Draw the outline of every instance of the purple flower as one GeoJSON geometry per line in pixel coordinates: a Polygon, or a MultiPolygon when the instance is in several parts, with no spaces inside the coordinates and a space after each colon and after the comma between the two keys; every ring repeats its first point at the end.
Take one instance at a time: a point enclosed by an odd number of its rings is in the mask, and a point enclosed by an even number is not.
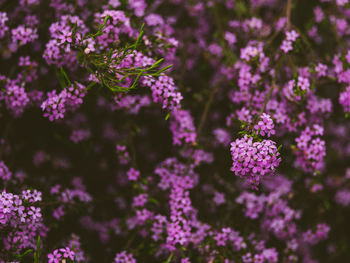
{"type": "Polygon", "coordinates": [[[256,125],[254,127],[255,131],[262,136],[265,136],[270,137],[270,136],[275,134],[274,125],[273,121],[269,115],[265,113],[263,113],[260,117],[260,119],[256,125]]]}
{"type": "Polygon", "coordinates": [[[238,176],[247,178],[250,185],[254,188],[258,186],[262,177],[273,173],[275,169],[279,164],[281,160],[279,153],[276,146],[274,141],[268,140],[264,140],[260,142],[254,142],[252,137],[246,136],[231,143],[231,154],[233,162],[232,171],[238,176]]]}
{"type": "Polygon", "coordinates": [[[296,39],[300,36],[299,35],[295,30],[291,30],[293,31],[286,32],[286,40],[289,41],[293,42],[297,40],[296,39]]]}
{"type": "Polygon", "coordinates": [[[171,113],[171,117],[170,130],[172,131],[173,135],[173,144],[178,145],[187,144],[191,144],[195,143],[197,134],[194,125],[192,116],[191,116],[189,111],[183,110],[176,110],[171,113]]]}
{"type": "Polygon", "coordinates": [[[41,216],[42,217],[41,213],[41,209],[40,207],[36,208],[32,206],[31,205],[29,212],[28,210],[28,215],[32,215],[31,216],[34,221],[40,220],[41,216]]]}
{"type": "Polygon", "coordinates": [[[75,252],[70,250],[70,248],[66,247],[67,248],[63,248],[59,249],[61,253],[62,253],[64,258],[70,258],[68,259],[74,260],[74,258],[75,252]]]}
{"type": "Polygon", "coordinates": [[[52,253],[48,254],[48,263],[60,263],[61,261],[62,256],[58,249],[55,249],[52,253]]]}
{"type": "Polygon", "coordinates": [[[310,86],[310,83],[308,79],[301,76],[299,76],[298,79],[298,88],[299,86],[301,90],[304,91],[308,91],[310,86]]]}
{"type": "Polygon", "coordinates": [[[136,263],[136,260],[134,259],[132,254],[130,253],[125,252],[127,251],[123,251],[121,252],[116,254],[114,261],[114,263],[136,263]]]}
{"type": "Polygon", "coordinates": [[[133,168],[130,168],[128,172],[127,171],[128,180],[130,181],[134,181],[138,180],[139,176],[140,176],[140,172],[137,170],[133,168]]]}
{"type": "Polygon", "coordinates": [[[287,53],[292,50],[293,50],[292,42],[287,40],[283,40],[281,47],[280,46],[281,50],[285,53],[287,53]]]}
{"type": "Polygon", "coordinates": [[[344,112],[349,113],[350,113],[350,86],[348,86],[344,91],[340,93],[339,98],[339,103],[342,105],[344,112]]]}
{"type": "Polygon", "coordinates": [[[9,181],[11,179],[12,175],[12,173],[8,168],[3,161],[0,161],[0,178],[5,181],[9,181]]]}

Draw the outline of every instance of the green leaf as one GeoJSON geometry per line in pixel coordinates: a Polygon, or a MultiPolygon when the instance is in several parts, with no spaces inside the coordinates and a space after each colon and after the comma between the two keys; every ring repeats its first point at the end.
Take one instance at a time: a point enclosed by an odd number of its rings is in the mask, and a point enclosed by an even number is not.
{"type": "Polygon", "coordinates": [[[109,66],[111,62],[111,58],[113,53],[113,49],[111,48],[109,51],[107,58],[107,66],[109,66]]]}
{"type": "Polygon", "coordinates": [[[131,87],[125,87],[119,86],[117,85],[113,87],[108,84],[106,85],[111,91],[116,92],[126,92],[130,90],[131,89],[133,88],[131,87]]]}
{"type": "Polygon", "coordinates": [[[99,27],[97,32],[92,36],[93,39],[97,37],[98,36],[102,35],[103,31],[103,30],[105,27],[107,23],[110,18],[109,14],[108,16],[106,16],[102,25],[99,26],[101,27],[99,27]]]}
{"type": "Polygon", "coordinates": [[[280,151],[282,148],[282,144],[280,145],[279,146],[277,150],[278,151],[280,151]]]}
{"type": "Polygon", "coordinates": [[[41,238],[39,234],[36,245],[37,251],[40,251],[41,243],[41,238]]]}
{"type": "Polygon", "coordinates": [[[19,259],[33,252],[33,250],[31,249],[26,250],[23,254],[19,255],[17,255],[17,259],[18,257],[19,259]]]}
{"type": "Polygon", "coordinates": [[[241,16],[247,13],[248,10],[244,2],[242,1],[238,1],[240,2],[236,2],[236,11],[239,17],[240,16],[241,16]]]}
{"type": "Polygon", "coordinates": [[[140,32],[136,41],[133,45],[129,46],[129,49],[135,50],[140,44],[141,41],[144,34],[144,28],[145,24],[143,23],[141,27],[140,32]]]}
{"type": "Polygon", "coordinates": [[[325,209],[328,210],[330,209],[330,205],[329,201],[325,200],[324,203],[325,209]]]}
{"type": "Polygon", "coordinates": [[[77,21],[76,21],[73,28],[72,33],[72,42],[75,43],[76,35],[78,26],[77,25],[77,21]]]}
{"type": "Polygon", "coordinates": [[[162,59],[157,60],[153,65],[146,69],[147,70],[151,70],[157,67],[158,67],[158,66],[164,59],[165,58],[160,58],[162,59]]]}
{"type": "Polygon", "coordinates": [[[168,258],[164,263],[170,263],[173,256],[173,251],[168,258]]]}
{"type": "Polygon", "coordinates": [[[97,82],[93,82],[95,81],[91,82],[90,82],[86,88],[86,90],[90,90],[91,88],[97,84],[97,82]]]}
{"type": "Polygon", "coordinates": [[[139,79],[143,74],[142,70],[137,76],[134,81],[131,87],[129,88],[131,89],[135,88],[137,84],[137,82],[139,79]]]}
{"type": "Polygon", "coordinates": [[[150,198],[149,196],[148,201],[157,205],[159,204],[158,200],[157,200],[153,198],[150,198]]]}
{"type": "Polygon", "coordinates": [[[64,70],[63,67],[60,67],[60,72],[65,80],[67,85],[67,86],[71,86],[72,83],[71,82],[68,76],[64,70]]]}
{"type": "Polygon", "coordinates": [[[40,263],[41,250],[40,245],[41,247],[41,242],[40,235],[39,235],[37,240],[36,247],[36,252],[34,252],[34,263],[40,263]]]}
{"type": "Polygon", "coordinates": [[[58,69],[56,67],[56,75],[58,79],[60,85],[62,89],[66,88],[66,84],[64,78],[58,69]]]}
{"type": "Polygon", "coordinates": [[[156,72],[157,73],[149,74],[152,75],[159,76],[159,75],[173,66],[174,65],[169,65],[165,67],[156,72]]]}
{"type": "Polygon", "coordinates": [[[165,120],[168,120],[170,116],[170,112],[168,112],[165,118],[165,120]]]}

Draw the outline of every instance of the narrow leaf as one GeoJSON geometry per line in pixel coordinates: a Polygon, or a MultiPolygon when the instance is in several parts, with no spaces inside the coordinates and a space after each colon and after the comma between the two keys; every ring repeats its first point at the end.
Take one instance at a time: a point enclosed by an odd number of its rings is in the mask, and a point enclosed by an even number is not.
{"type": "Polygon", "coordinates": [[[68,76],[64,70],[63,67],[60,67],[60,71],[66,82],[67,82],[67,86],[70,86],[72,84],[69,78],[68,77],[68,76]]]}

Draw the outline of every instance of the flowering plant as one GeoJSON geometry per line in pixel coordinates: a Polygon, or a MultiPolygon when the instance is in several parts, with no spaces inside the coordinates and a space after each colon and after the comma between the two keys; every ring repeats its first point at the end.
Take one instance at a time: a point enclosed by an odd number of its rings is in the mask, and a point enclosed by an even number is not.
{"type": "Polygon", "coordinates": [[[350,121],[350,59],[349,36],[350,4],[348,0],[282,1],[272,0],[29,0],[0,0],[0,262],[33,262],[37,263],[100,262],[132,263],[143,262],[188,263],[192,262],[257,263],[298,262],[347,262],[350,255],[348,227],[350,199],[350,121]]]}

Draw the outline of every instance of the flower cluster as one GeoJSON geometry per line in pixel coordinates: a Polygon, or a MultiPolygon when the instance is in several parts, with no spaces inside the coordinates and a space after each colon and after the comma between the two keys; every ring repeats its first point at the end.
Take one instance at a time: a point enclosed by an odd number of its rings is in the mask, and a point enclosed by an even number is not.
{"type": "Polygon", "coordinates": [[[312,128],[308,127],[303,131],[299,137],[295,139],[296,143],[295,155],[297,156],[297,162],[302,168],[306,172],[312,172],[314,173],[323,169],[324,165],[323,160],[326,154],[326,150],[325,141],[318,136],[322,136],[324,131],[323,127],[319,126],[320,125],[314,124],[312,128]]]}
{"type": "Polygon", "coordinates": [[[344,91],[340,93],[339,98],[339,102],[342,106],[344,110],[344,112],[349,113],[350,113],[350,86],[348,86],[344,91]]]}
{"type": "Polygon", "coordinates": [[[328,234],[330,230],[330,228],[328,225],[324,224],[318,224],[315,233],[312,232],[312,230],[309,230],[304,233],[303,234],[303,238],[305,242],[314,245],[320,242],[320,241],[328,238],[328,234]]]}
{"type": "Polygon", "coordinates": [[[232,244],[234,246],[235,250],[239,250],[243,249],[247,247],[247,244],[245,243],[243,238],[239,235],[239,232],[235,231],[230,228],[224,228],[220,231],[222,232],[217,233],[214,238],[216,241],[218,246],[226,246],[227,241],[228,242],[232,244]]]}
{"type": "Polygon", "coordinates": [[[13,82],[9,82],[5,87],[5,91],[0,93],[0,100],[4,100],[6,105],[7,109],[11,110],[15,116],[20,116],[28,105],[30,100],[28,95],[25,90],[24,85],[19,85],[13,82]]]}
{"type": "Polygon", "coordinates": [[[77,82],[64,89],[59,93],[55,90],[47,93],[47,98],[41,105],[41,107],[44,112],[44,117],[48,117],[50,121],[58,120],[64,118],[66,111],[73,111],[77,109],[83,103],[83,99],[86,93],[86,87],[81,84],[77,82]]]}
{"type": "Polygon", "coordinates": [[[286,32],[286,38],[284,39],[280,48],[284,53],[288,53],[289,51],[293,50],[293,44],[297,39],[299,36],[299,34],[294,30],[286,32]]]}
{"type": "Polygon", "coordinates": [[[7,13],[5,12],[0,12],[0,38],[3,38],[4,37],[6,32],[7,32],[9,28],[6,26],[6,22],[8,21],[7,13]]]}
{"type": "Polygon", "coordinates": [[[170,129],[172,131],[173,135],[173,144],[178,145],[195,143],[196,139],[196,132],[190,112],[185,110],[177,110],[172,112],[171,118],[170,129]]]}
{"type": "Polygon", "coordinates": [[[55,249],[53,252],[48,254],[48,262],[51,263],[58,263],[69,259],[73,261],[74,259],[75,253],[68,247],[65,248],[55,249]]]}
{"type": "Polygon", "coordinates": [[[149,106],[151,102],[149,97],[147,96],[133,95],[129,95],[123,96],[118,94],[114,99],[117,105],[116,108],[119,109],[124,109],[130,114],[134,114],[132,115],[138,114],[141,108],[149,106]]]}
{"type": "Polygon", "coordinates": [[[257,124],[254,125],[254,129],[258,135],[265,136],[270,137],[270,136],[275,134],[274,124],[272,119],[271,118],[269,114],[263,113],[260,117],[260,118],[257,124]]]}
{"type": "Polygon", "coordinates": [[[345,207],[349,205],[350,203],[350,190],[346,189],[342,189],[338,191],[335,196],[335,201],[339,204],[345,207]]]}
{"type": "Polygon", "coordinates": [[[114,263],[136,263],[136,261],[131,253],[127,253],[126,251],[122,251],[122,252],[116,254],[114,261],[114,263]]]}
{"type": "Polygon", "coordinates": [[[60,20],[52,24],[49,29],[51,37],[49,41],[46,43],[46,47],[44,52],[43,57],[49,65],[54,64],[58,66],[69,65],[69,66],[76,65],[75,56],[75,52],[73,52],[72,47],[73,44],[78,44],[79,41],[82,40],[82,34],[87,33],[87,29],[83,21],[77,16],[68,15],[60,16],[60,20]],[[79,29],[76,33],[75,38],[75,42],[73,42],[73,35],[72,37],[73,30],[75,23],[79,29]]]}
{"type": "Polygon", "coordinates": [[[91,137],[91,133],[90,130],[84,129],[81,129],[77,130],[73,130],[71,135],[70,138],[74,143],[77,143],[81,141],[89,139],[91,137]]]}
{"type": "Polygon", "coordinates": [[[162,108],[167,108],[171,110],[180,108],[180,103],[183,98],[181,94],[178,90],[174,83],[174,80],[170,77],[165,75],[157,78],[147,77],[146,76],[142,82],[142,85],[150,87],[152,92],[152,96],[153,102],[162,104],[162,108]]]}
{"type": "Polygon", "coordinates": [[[37,29],[35,28],[27,27],[23,25],[18,26],[18,27],[11,30],[12,36],[12,42],[16,45],[17,45],[21,46],[34,41],[35,40],[39,37],[37,33],[37,29]]]}
{"type": "Polygon", "coordinates": [[[9,181],[11,179],[12,175],[12,173],[3,161],[1,161],[0,164],[0,178],[4,181],[9,181]]]}
{"type": "Polygon", "coordinates": [[[3,191],[0,194],[0,231],[6,231],[7,235],[1,240],[5,249],[3,253],[0,257],[4,256],[14,249],[19,252],[23,249],[35,247],[35,240],[38,234],[45,237],[47,230],[43,223],[41,208],[36,206],[38,202],[42,201],[42,195],[40,191],[23,190],[23,192],[19,195],[14,194],[3,191]]]}
{"type": "Polygon", "coordinates": [[[245,135],[243,138],[239,138],[232,142],[230,148],[233,164],[231,169],[236,175],[247,179],[248,183],[253,187],[259,186],[262,177],[267,176],[273,173],[278,166],[281,160],[280,155],[276,146],[276,143],[270,140],[254,141],[254,139],[245,135]]]}
{"type": "Polygon", "coordinates": [[[257,263],[297,262],[347,262],[350,256],[348,227],[350,202],[350,122],[350,16],[348,0],[295,1],[255,0],[196,1],[176,0],[46,0],[0,1],[0,262],[113,262],[117,263],[156,262],[188,263],[192,262],[257,263]]]}
{"type": "Polygon", "coordinates": [[[116,151],[118,155],[119,161],[121,164],[125,164],[129,163],[130,159],[130,156],[127,150],[125,145],[121,145],[117,144],[116,147],[116,151]]]}

